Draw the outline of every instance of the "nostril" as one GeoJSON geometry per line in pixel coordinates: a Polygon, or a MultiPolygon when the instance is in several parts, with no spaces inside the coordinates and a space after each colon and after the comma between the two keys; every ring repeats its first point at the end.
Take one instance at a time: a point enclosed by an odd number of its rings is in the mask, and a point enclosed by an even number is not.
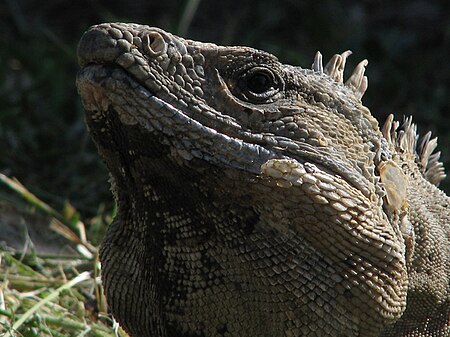
{"type": "Polygon", "coordinates": [[[167,49],[167,45],[162,36],[162,35],[156,32],[149,32],[148,34],[144,35],[142,40],[143,42],[144,51],[149,55],[153,57],[155,57],[164,53],[166,53],[167,49]]]}

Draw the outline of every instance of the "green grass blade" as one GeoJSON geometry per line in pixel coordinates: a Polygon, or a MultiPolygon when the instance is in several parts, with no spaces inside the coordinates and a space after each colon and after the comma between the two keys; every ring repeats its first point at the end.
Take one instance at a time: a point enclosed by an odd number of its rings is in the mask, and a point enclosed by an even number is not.
{"type": "MultiPolygon", "coordinates": [[[[33,315],[42,306],[58,297],[61,292],[71,288],[77,284],[90,278],[90,272],[83,272],[70,281],[55,290],[46,297],[37,303],[26,312],[14,323],[12,327],[12,331],[17,331],[23,323],[33,315]]],[[[8,332],[5,337],[13,337],[12,332],[8,332]]]]}

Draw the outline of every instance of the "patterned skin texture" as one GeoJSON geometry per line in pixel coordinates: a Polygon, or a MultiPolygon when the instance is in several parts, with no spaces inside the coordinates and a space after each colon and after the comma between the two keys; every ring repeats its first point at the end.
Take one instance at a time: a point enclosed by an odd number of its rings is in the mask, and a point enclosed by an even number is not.
{"type": "Polygon", "coordinates": [[[401,125],[390,118],[382,129],[360,101],[368,85],[364,72],[367,61],[361,61],[344,85],[343,73],[348,52],[333,56],[324,68],[320,52],[316,56],[311,70],[280,63],[274,55],[247,47],[226,47],[186,40],[156,28],[133,24],[100,24],[86,32],[79,44],[78,53],[81,70],[77,78],[77,85],[85,109],[88,128],[111,175],[112,188],[119,210],[106,235],[100,251],[104,288],[112,314],[132,337],[215,336],[449,336],[449,259],[449,198],[435,186],[445,176],[438,154],[432,154],[437,142],[428,135],[418,142],[414,125],[409,118],[401,125]]]}

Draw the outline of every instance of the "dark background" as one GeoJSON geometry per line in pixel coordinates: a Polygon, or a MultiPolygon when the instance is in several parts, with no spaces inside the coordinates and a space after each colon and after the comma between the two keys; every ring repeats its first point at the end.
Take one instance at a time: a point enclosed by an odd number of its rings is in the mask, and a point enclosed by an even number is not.
{"type": "MultiPolygon", "coordinates": [[[[246,45],[269,51],[286,63],[310,67],[316,50],[321,50],[326,61],[334,54],[350,49],[354,52],[346,68],[350,70],[363,58],[370,59],[368,68],[369,86],[364,101],[378,119],[383,120],[391,112],[399,119],[404,115],[413,115],[422,134],[428,130],[439,136],[439,148],[446,166],[450,168],[450,1],[417,0],[407,1],[382,0],[378,1],[347,0],[305,1],[242,1],[178,1],[174,0],[148,1],[54,0],[41,1],[23,0],[1,0],[0,5],[0,172],[16,177],[34,193],[60,210],[67,199],[84,215],[94,215],[100,207],[111,207],[112,203],[105,169],[98,158],[84,126],[82,109],[74,83],[77,70],[76,57],[76,45],[81,35],[90,25],[107,21],[138,22],[160,27],[173,33],[198,40],[233,45],[246,45]]],[[[448,178],[442,186],[449,192],[448,178]]]]}

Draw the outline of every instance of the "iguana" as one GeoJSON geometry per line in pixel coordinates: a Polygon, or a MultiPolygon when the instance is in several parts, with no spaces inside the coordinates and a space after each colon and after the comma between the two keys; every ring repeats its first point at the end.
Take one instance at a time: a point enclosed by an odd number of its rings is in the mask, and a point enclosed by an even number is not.
{"type": "Polygon", "coordinates": [[[88,128],[110,173],[113,194],[118,205],[118,213],[107,232],[100,250],[103,285],[111,311],[122,327],[133,337],[218,336],[449,336],[450,297],[449,198],[435,186],[445,176],[439,153],[433,154],[437,141],[428,134],[419,140],[410,117],[400,124],[390,117],[382,128],[361,101],[368,84],[364,72],[367,61],[361,61],[344,84],[343,75],[349,51],[334,55],[324,68],[320,52],[316,54],[311,70],[283,64],[272,54],[246,47],[225,47],[183,39],[157,28],[137,24],[109,23],[91,27],[83,36],[77,49],[81,69],[76,80],[85,110],[88,128]]]}

